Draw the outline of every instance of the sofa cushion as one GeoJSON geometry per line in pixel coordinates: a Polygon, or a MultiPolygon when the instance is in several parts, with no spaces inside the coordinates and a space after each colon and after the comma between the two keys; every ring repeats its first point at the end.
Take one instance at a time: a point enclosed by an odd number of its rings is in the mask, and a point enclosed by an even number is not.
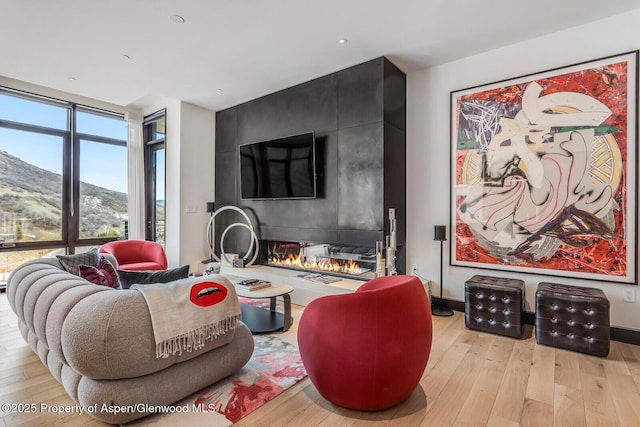
{"type": "Polygon", "coordinates": [[[185,265],[180,267],[168,270],[150,271],[145,272],[141,271],[117,270],[117,273],[122,289],[129,289],[131,285],[136,284],[147,285],[145,284],[166,283],[187,278],[189,273],[189,265],[185,265]]]}
{"type": "Polygon", "coordinates": [[[163,370],[175,364],[180,364],[218,347],[224,346],[233,340],[238,328],[229,331],[213,340],[207,340],[204,347],[165,358],[156,358],[156,345],[151,318],[146,301],[141,293],[132,289],[112,291],[104,287],[99,287],[106,291],[93,294],[77,302],[65,318],[59,341],[62,345],[62,353],[67,364],[82,375],[98,380],[110,380],[139,377],[163,370]]]}
{"type": "Polygon", "coordinates": [[[94,266],[98,264],[99,259],[98,248],[94,248],[87,252],[71,255],[57,255],[57,258],[65,269],[67,271],[75,275],[79,276],[79,269],[81,265],[94,266]]]}
{"type": "MultiPolygon", "coordinates": [[[[63,346],[62,331],[67,320],[70,318],[69,313],[80,301],[96,293],[118,294],[121,292],[102,286],[94,285],[79,278],[77,279],[85,282],[85,286],[74,286],[63,291],[54,301],[51,305],[46,319],[45,328],[46,343],[56,358],[64,364],[68,364],[62,348],[63,346]]],[[[82,315],[78,320],[85,324],[89,323],[93,323],[96,319],[93,312],[82,315]]],[[[85,353],[89,349],[100,348],[96,345],[88,345],[80,346],[85,353]]]]}
{"type": "Polygon", "coordinates": [[[120,284],[116,270],[112,264],[104,257],[100,257],[97,265],[93,266],[81,265],[79,268],[80,276],[92,283],[113,288],[118,288],[120,284]]]}
{"type": "MultiPolygon", "coordinates": [[[[153,408],[180,400],[222,379],[237,371],[250,360],[254,347],[254,342],[251,333],[243,323],[237,329],[236,338],[225,345],[197,355],[198,356],[147,375],[115,380],[102,380],[83,375],[77,387],[77,402],[85,408],[92,407],[97,403],[100,409],[104,403],[107,407],[118,408],[136,407],[137,411],[96,411],[90,415],[106,423],[117,424],[125,423],[153,412],[153,408]]],[[[192,409],[189,405],[189,414],[180,414],[188,416],[185,422],[176,425],[195,425],[194,419],[204,421],[209,425],[216,424],[217,419],[211,420],[212,413],[196,413],[191,417],[192,409]],[[204,418],[195,416],[201,414],[204,418]]],[[[160,425],[162,421],[149,419],[135,425],[160,425]]]]}

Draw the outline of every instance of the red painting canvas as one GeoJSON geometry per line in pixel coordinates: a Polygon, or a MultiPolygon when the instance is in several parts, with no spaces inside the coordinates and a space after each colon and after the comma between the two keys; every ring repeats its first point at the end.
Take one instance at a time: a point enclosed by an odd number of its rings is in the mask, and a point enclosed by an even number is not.
{"type": "Polygon", "coordinates": [[[483,86],[452,92],[452,225],[451,264],[458,265],[630,283],[636,283],[637,142],[637,51],[483,86]]]}

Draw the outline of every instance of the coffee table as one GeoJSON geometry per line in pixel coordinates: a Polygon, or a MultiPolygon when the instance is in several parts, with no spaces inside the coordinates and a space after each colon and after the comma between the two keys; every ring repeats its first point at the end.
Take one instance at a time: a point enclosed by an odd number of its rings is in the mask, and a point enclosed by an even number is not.
{"type": "Polygon", "coordinates": [[[278,331],[288,331],[292,324],[290,292],[292,292],[294,288],[288,285],[273,285],[262,289],[251,291],[236,286],[236,293],[240,296],[253,299],[270,299],[270,306],[269,310],[247,304],[240,304],[242,316],[242,320],[253,333],[262,333],[278,331]],[[284,306],[284,314],[276,311],[276,298],[280,296],[283,298],[284,306]]]}

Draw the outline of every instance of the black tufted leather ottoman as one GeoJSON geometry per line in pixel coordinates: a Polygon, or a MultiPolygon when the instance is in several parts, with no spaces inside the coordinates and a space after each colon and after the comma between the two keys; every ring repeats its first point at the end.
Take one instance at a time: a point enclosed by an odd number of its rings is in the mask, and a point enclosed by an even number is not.
{"type": "Polygon", "coordinates": [[[541,282],[538,286],[536,294],[536,339],[538,343],[597,356],[605,357],[609,354],[610,338],[609,302],[603,291],[598,289],[541,282]]]}
{"type": "Polygon", "coordinates": [[[468,328],[517,338],[521,338],[523,330],[522,314],[524,306],[524,282],[520,280],[502,278],[487,276],[476,275],[465,282],[465,324],[468,328]]]}

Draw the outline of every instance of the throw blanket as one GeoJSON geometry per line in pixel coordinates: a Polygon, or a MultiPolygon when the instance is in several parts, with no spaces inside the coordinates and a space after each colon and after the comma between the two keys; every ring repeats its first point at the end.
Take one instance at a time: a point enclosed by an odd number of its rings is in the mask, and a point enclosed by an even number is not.
{"type": "Polygon", "coordinates": [[[207,340],[212,340],[236,327],[240,317],[240,308],[235,288],[228,279],[219,275],[209,275],[204,277],[191,278],[165,283],[146,285],[135,284],[130,288],[141,292],[147,303],[151,317],[156,346],[156,358],[165,358],[175,354],[181,355],[183,351],[189,352],[202,348],[207,340]]]}

